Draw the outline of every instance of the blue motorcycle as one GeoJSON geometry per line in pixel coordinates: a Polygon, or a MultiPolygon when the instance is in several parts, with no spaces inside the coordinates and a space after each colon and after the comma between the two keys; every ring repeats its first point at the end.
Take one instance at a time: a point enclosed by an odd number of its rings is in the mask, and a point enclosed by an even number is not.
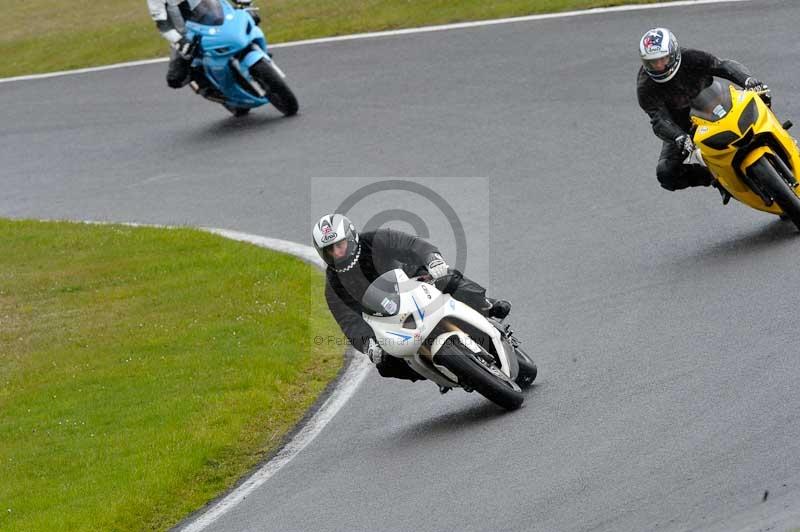
{"type": "Polygon", "coordinates": [[[195,6],[184,16],[186,37],[194,43],[196,48],[192,65],[193,89],[208,99],[222,104],[235,116],[246,115],[250,109],[270,103],[284,115],[289,116],[296,114],[299,108],[297,99],[285,81],[285,75],[272,60],[263,31],[259,28],[257,10],[246,0],[232,4],[225,0],[198,0],[195,6]]]}

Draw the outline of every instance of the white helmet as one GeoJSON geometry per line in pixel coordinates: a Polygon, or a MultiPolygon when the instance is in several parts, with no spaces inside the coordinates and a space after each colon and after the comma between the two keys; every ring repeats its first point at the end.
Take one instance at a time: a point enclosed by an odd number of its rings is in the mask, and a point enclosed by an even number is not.
{"type": "Polygon", "coordinates": [[[333,213],[324,216],[313,226],[312,233],[315,248],[325,263],[339,273],[347,272],[357,263],[360,253],[359,235],[354,225],[348,218],[340,214],[333,213]],[[345,254],[337,259],[332,255],[333,245],[346,240],[347,246],[345,254]]]}
{"type": "Polygon", "coordinates": [[[639,45],[640,56],[646,73],[654,81],[660,83],[667,82],[675,76],[681,64],[681,52],[675,35],[669,30],[665,28],[655,28],[646,32],[641,39],[639,45]],[[668,58],[665,64],[663,58],[668,58]]]}

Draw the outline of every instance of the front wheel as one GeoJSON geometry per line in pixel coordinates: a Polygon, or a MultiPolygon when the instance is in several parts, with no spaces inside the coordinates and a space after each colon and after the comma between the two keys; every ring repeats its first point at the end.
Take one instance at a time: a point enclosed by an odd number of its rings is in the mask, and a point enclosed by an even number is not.
{"type": "Polygon", "coordinates": [[[766,157],[761,157],[751,168],[753,174],[758,180],[767,190],[773,199],[800,231],[800,199],[796,194],[794,190],[781,176],[771,163],[766,157]]]}
{"type": "Polygon", "coordinates": [[[458,377],[459,384],[465,388],[474,390],[496,404],[508,410],[514,410],[520,407],[524,401],[524,397],[520,389],[513,382],[509,382],[497,366],[489,362],[479,362],[474,354],[456,338],[450,338],[442,346],[434,357],[435,362],[445,367],[458,377]]]}
{"type": "Polygon", "coordinates": [[[251,66],[251,74],[262,86],[266,93],[267,98],[273,106],[286,116],[291,116],[296,114],[300,108],[297,99],[280,74],[272,64],[264,59],[263,59],[251,66]]]}

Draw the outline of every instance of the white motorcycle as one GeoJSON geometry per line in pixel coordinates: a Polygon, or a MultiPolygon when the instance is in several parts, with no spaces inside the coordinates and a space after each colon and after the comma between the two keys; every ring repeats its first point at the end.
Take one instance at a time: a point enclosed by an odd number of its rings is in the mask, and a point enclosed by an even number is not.
{"type": "Polygon", "coordinates": [[[531,386],[537,375],[537,367],[531,359],[520,347],[509,326],[493,319],[488,319],[467,305],[418,278],[410,278],[399,268],[380,275],[369,287],[362,298],[364,319],[372,328],[380,345],[386,353],[405,360],[416,372],[438,385],[443,393],[459,386],[467,392],[476,391],[501,407],[511,410],[519,408],[525,399],[521,389],[531,386]]]}

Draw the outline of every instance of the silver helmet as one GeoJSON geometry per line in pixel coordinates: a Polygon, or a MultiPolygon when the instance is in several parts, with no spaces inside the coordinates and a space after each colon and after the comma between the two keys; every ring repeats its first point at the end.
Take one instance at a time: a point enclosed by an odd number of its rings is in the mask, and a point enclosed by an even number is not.
{"type": "Polygon", "coordinates": [[[675,76],[681,64],[681,52],[675,35],[669,30],[665,28],[655,28],[646,32],[641,39],[639,45],[639,51],[645,72],[654,81],[658,83],[667,82],[675,76]]]}
{"type": "Polygon", "coordinates": [[[346,217],[340,214],[333,213],[324,216],[313,226],[312,233],[315,248],[324,262],[340,274],[349,270],[358,262],[360,253],[359,235],[353,223],[346,217]],[[346,242],[346,250],[337,259],[334,253],[334,247],[341,249],[345,244],[337,244],[341,242],[346,242]]]}

